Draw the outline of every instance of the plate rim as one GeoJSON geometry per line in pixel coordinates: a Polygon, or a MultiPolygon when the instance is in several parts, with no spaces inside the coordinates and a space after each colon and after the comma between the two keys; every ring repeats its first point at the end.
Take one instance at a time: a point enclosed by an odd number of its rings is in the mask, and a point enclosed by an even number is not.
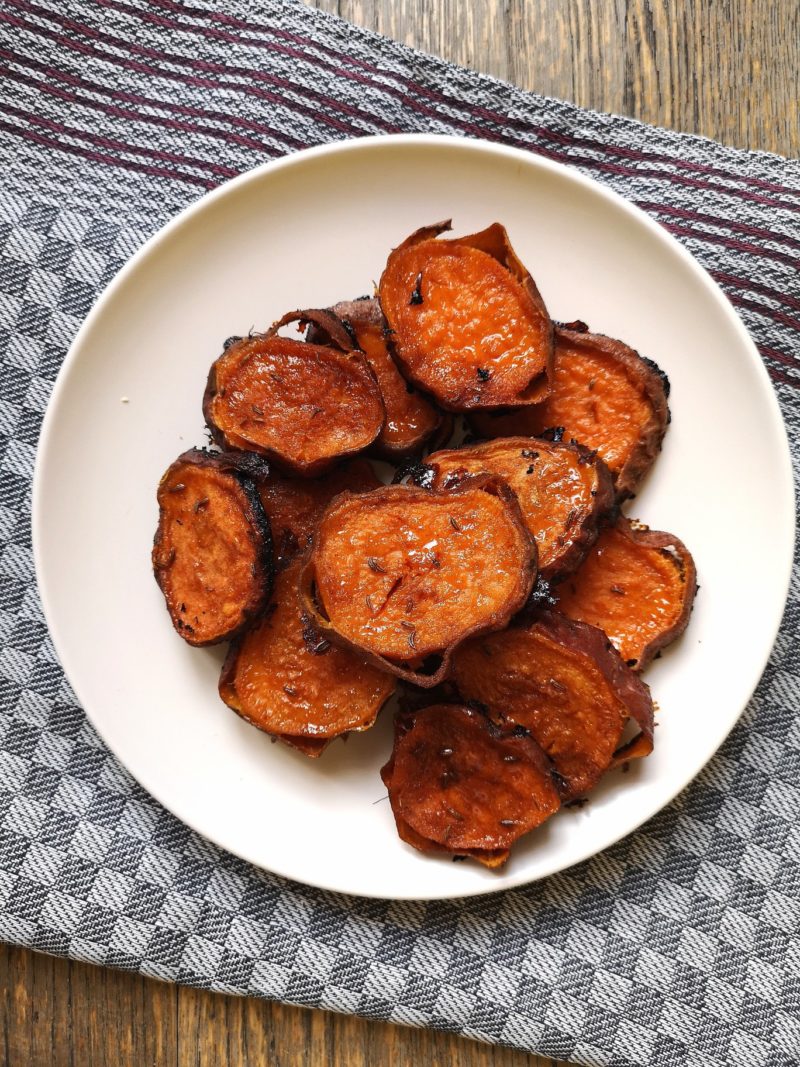
{"type": "Polygon", "coordinates": [[[64,674],[87,718],[113,756],[153,799],[201,837],[253,866],[293,882],[329,892],[370,899],[427,900],[455,900],[504,892],[557,875],[611,848],[667,807],[701,773],[741,719],[768,665],[785,611],[790,589],[796,531],[793,468],[787,428],[768,371],[749,332],[730,301],[705,268],[674,236],[629,199],[571,166],[545,158],[531,151],[480,139],[452,135],[410,133],[349,138],[307,148],[265,162],[225,182],[194,200],[156,231],[133,254],[98,297],[76,333],[60,367],[45,412],[37,444],[32,484],[31,531],[36,583],[49,634],[64,674]],[[213,204],[268,175],[324,157],[393,147],[459,149],[513,160],[578,184],[626,213],[679,256],[708,297],[718,305],[739,338],[761,382],[782,453],[781,469],[771,471],[771,480],[780,486],[782,509],[783,592],[774,609],[764,653],[749,682],[746,698],[730,723],[694,763],[691,770],[676,775],[666,797],[654,809],[633,815],[633,820],[596,850],[591,845],[576,858],[554,866],[548,873],[529,875],[523,870],[505,876],[502,886],[474,885],[450,891],[380,893],[376,891],[359,892],[320,880],[306,881],[231,847],[208,833],[162,798],[160,789],[140,770],[134,773],[116,747],[112,745],[81,694],[70,669],[67,645],[55,622],[56,614],[48,589],[46,560],[42,548],[46,506],[43,488],[51,451],[49,444],[62,396],[88,334],[130,275],[164,242],[213,204]]]}

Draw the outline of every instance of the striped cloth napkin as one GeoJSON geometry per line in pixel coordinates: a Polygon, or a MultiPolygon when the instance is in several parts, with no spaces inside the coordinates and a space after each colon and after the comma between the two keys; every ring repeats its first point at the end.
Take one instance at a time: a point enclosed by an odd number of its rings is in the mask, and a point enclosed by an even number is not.
{"type": "Polygon", "coordinates": [[[401,903],[345,898],[296,885],[248,866],[199,838],[157,805],[115,761],[89,726],[56,660],[37,597],[30,550],[29,489],[38,430],[56,373],[75,332],[97,295],[146,238],[198,195],[248,168],[308,145],[367,134],[424,131],[476,136],[519,147],[574,166],[635,202],[677,236],[723,287],[755,337],[778,392],[795,450],[800,456],[800,166],[772,155],[743,152],[540,97],[426,56],[288,0],[5,0],[0,9],[0,488],[0,937],[35,948],[199,986],[449,1030],[585,1064],[773,1067],[800,1062],[800,674],[798,581],[768,670],[740,725],[705,771],[679,799],[638,832],[589,862],[531,887],[461,902],[401,903]]]}

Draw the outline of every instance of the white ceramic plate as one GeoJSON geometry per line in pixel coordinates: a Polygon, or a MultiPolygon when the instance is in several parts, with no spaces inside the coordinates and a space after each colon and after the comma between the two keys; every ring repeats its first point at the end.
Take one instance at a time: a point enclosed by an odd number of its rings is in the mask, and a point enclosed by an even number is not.
{"type": "Polygon", "coordinates": [[[766,663],[785,603],[793,537],[793,499],[786,434],[763,363],[730,305],[705,272],[659,226],[617,196],[572,170],[520,151],[468,140],[419,136],[367,139],[317,148],[261,167],[206,196],[167,226],[136,255],[97,303],[76,339],[59,376],[42,432],[34,485],[34,547],[42,598],[56,649],[83,707],[108,745],[146,789],[190,826],[230,851],[269,870],[328,889],[397,899],[467,896],[536,880],[587,858],[632,831],[676,795],[703,766],[738,719],[766,663]],[[422,224],[453,216],[455,233],[472,232],[499,218],[534,276],[555,319],[585,319],[594,330],[623,338],[669,372],[673,418],[662,456],[630,513],[653,526],[678,533],[695,555],[701,588],[689,630],[646,674],[659,707],[656,753],[623,778],[613,773],[582,810],[564,812],[519,844],[502,873],[425,857],[398,841],[378,770],[391,750],[389,714],[370,732],[333,745],[318,762],[275,744],[224,707],[215,690],[223,650],[189,648],[173,631],[149,564],[156,517],[155,489],[161,473],[182,449],[204,443],[201,398],[208,368],[227,336],[266,326],[289,308],[321,306],[370,291],[390,248],[422,224]]]}

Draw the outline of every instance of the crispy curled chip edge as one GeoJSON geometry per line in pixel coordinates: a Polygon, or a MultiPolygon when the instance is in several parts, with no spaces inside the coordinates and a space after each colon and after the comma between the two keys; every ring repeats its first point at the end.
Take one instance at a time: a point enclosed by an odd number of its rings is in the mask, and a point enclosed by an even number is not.
{"type": "MultiPolygon", "coordinates": [[[[671,624],[656,632],[650,640],[634,649],[621,645],[619,651],[635,671],[643,671],[661,651],[682,635],[688,626],[698,588],[695,562],[686,545],[675,535],[662,531],[656,531],[620,515],[615,524],[602,533],[584,561],[584,566],[592,566],[595,562],[593,553],[602,548],[602,539],[619,534],[633,546],[655,550],[673,565],[679,578],[681,589],[680,608],[671,624]]],[[[556,589],[556,595],[559,600],[558,609],[571,619],[570,607],[577,603],[578,594],[568,588],[574,584],[576,589],[580,590],[581,567],[562,586],[556,589]]],[[[602,613],[593,612],[583,620],[584,613],[578,610],[574,617],[602,628],[602,613]]],[[[631,619],[632,613],[626,602],[626,616],[631,619]]]]}
{"type": "MultiPolygon", "coordinates": [[[[534,496],[548,504],[553,496],[552,479],[542,471],[537,470],[537,461],[543,451],[554,457],[574,457],[574,465],[582,472],[592,470],[594,477],[591,485],[586,483],[585,507],[565,509],[565,518],[561,528],[552,531],[545,552],[537,539],[540,579],[549,583],[556,582],[577,569],[613,512],[615,501],[613,481],[606,465],[596,454],[578,443],[517,436],[474,443],[457,448],[432,453],[420,464],[410,470],[409,478],[415,484],[439,489],[458,484],[459,461],[474,464],[486,460],[485,472],[505,478],[516,495],[532,536],[537,537],[537,514],[528,504],[524,494],[518,491],[530,479],[534,487],[534,496]],[[524,479],[518,484],[511,462],[516,459],[525,469],[524,479]],[[428,475],[428,470],[433,472],[432,480],[428,475]]],[[[466,466],[463,477],[478,473],[466,466]]]]}
{"type": "MultiPolygon", "coordinates": [[[[248,453],[227,452],[219,453],[193,448],[181,454],[164,473],[158,485],[159,521],[154,538],[151,557],[154,576],[163,594],[172,623],[177,633],[192,646],[201,647],[235,639],[261,611],[271,595],[274,573],[270,524],[258,494],[256,481],[268,473],[268,466],[262,458],[248,453]],[[246,596],[232,625],[219,627],[211,636],[195,638],[196,628],[185,620],[200,616],[200,610],[194,610],[187,602],[188,593],[179,595],[170,588],[169,573],[176,559],[176,548],[170,541],[166,527],[168,506],[179,502],[180,490],[176,492],[180,483],[170,489],[167,483],[182,466],[233,479],[242,499],[241,511],[248,540],[253,544],[253,557],[249,570],[246,596]]],[[[194,515],[202,516],[208,504],[207,496],[196,501],[192,513],[177,521],[183,530],[194,515]]]]}
{"type": "MultiPolygon", "coordinates": [[[[502,479],[489,475],[473,477],[443,495],[455,495],[479,489],[499,498],[507,508],[510,518],[527,550],[526,557],[514,592],[500,610],[496,611],[489,620],[468,628],[446,648],[427,662],[415,665],[413,660],[394,661],[363,647],[338,632],[324,613],[316,593],[315,561],[320,525],[305,558],[299,579],[299,586],[301,607],[316,633],[334,643],[354,650],[381,669],[421,688],[428,689],[438,685],[447,678],[453,651],[472,636],[503,629],[517,612],[524,607],[536,581],[537,569],[536,543],[529,533],[514,493],[502,479]]],[[[325,514],[344,501],[354,498],[367,500],[375,495],[416,493],[429,494],[430,490],[394,485],[366,494],[342,493],[332,501],[325,514]]]]}
{"type": "MultiPolygon", "coordinates": [[[[266,457],[286,474],[310,478],[320,476],[342,460],[366,451],[381,433],[385,420],[385,408],[377,379],[365,355],[354,347],[353,341],[340,321],[326,309],[306,309],[287,313],[264,333],[229,339],[222,354],[213,362],[208,374],[202,405],[203,414],[212,439],[220,448],[253,452],[266,457]],[[269,444],[243,433],[241,419],[235,421],[221,406],[226,397],[228,383],[250,360],[261,358],[304,361],[310,368],[314,359],[332,374],[334,367],[352,382],[358,381],[365,409],[353,424],[350,445],[343,445],[338,435],[330,431],[331,449],[306,460],[286,446],[286,438],[280,439],[275,435],[269,444]],[[304,324],[312,323],[328,339],[325,345],[310,345],[304,341],[281,337],[278,330],[294,321],[304,324]]],[[[247,417],[252,422],[264,421],[267,405],[251,405],[247,417]]],[[[324,398],[321,394],[309,418],[325,413],[324,398]]],[[[328,412],[329,420],[338,419],[337,430],[341,428],[342,411],[328,412]]],[[[283,397],[287,394],[284,385],[276,381],[276,391],[283,397]]],[[[310,422],[302,439],[308,441],[311,427],[310,422]]],[[[323,436],[318,429],[312,440],[319,442],[323,436]]],[[[348,417],[353,418],[353,411],[347,410],[348,417]]]]}
{"type": "Polygon", "coordinates": [[[528,301],[531,314],[539,317],[545,325],[544,350],[544,365],[528,382],[524,388],[510,396],[497,397],[490,403],[477,403],[440,396],[410,364],[397,340],[397,332],[392,327],[391,318],[386,312],[387,300],[386,295],[387,275],[394,258],[406,250],[427,241],[433,241],[452,229],[452,220],[448,219],[416,230],[391,252],[378,286],[378,298],[390,331],[388,337],[390,350],[404,377],[435,400],[438,405],[449,411],[462,412],[477,408],[485,410],[538,403],[545,399],[551,388],[555,355],[554,340],[554,326],[535,281],[514,250],[504,226],[496,221],[483,230],[456,238],[445,240],[442,244],[467,246],[490,256],[506,270],[521,287],[528,301]]]}
{"type": "Polygon", "coordinates": [[[547,759],[538,744],[524,729],[500,727],[479,710],[450,702],[395,714],[393,751],[380,773],[388,792],[399,838],[421,852],[438,852],[475,860],[493,870],[507,862],[513,844],[557,812],[562,804],[547,759]],[[499,781],[507,791],[525,789],[514,799],[514,818],[497,818],[489,809],[499,781]],[[497,840],[497,847],[485,847],[467,843],[470,837],[490,837],[493,832],[497,840]],[[481,781],[481,770],[493,761],[498,766],[481,781]],[[467,798],[466,812],[453,809],[450,800],[457,804],[467,798]],[[485,749],[476,769],[476,758],[481,746],[485,749]],[[459,796],[450,798],[447,791],[454,789],[459,796]],[[518,781],[526,771],[526,782],[518,781]]]}

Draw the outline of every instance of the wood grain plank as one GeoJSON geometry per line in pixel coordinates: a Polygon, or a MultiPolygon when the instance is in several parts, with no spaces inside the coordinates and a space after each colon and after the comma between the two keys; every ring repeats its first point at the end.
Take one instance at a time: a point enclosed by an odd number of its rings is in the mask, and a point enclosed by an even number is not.
{"type": "Polygon", "coordinates": [[[707,136],[738,147],[773,151],[792,156],[800,155],[800,5],[793,2],[767,4],[744,0],[710,3],[706,0],[543,0],[333,0],[305,0],[312,5],[446,59],[508,80],[523,88],[564,99],[586,107],[633,116],[641,120],[707,136]]]}
{"type": "Polygon", "coordinates": [[[59,959],[12,946],[0,945],[0,1031],[3,1040],[0,1049],[3,1067],[146,1067],[177,1067],[177,988],[129,973],[59,959]]]}

